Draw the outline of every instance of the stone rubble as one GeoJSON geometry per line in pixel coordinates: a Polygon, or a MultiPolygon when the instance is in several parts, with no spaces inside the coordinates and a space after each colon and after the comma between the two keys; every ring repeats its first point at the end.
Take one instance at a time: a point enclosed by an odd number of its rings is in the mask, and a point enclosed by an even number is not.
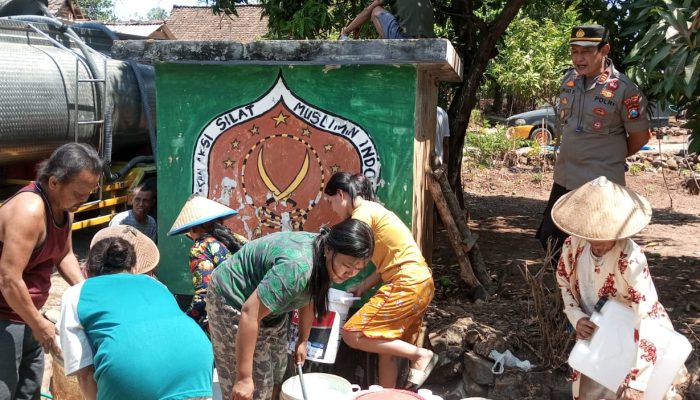
{"type": "Polygon", "coordinates": [[[495,349],[502,352],[507,349],[512,350],[506,340],[504,333],[484,324],[475,321],[470,317],[462,317],[430,334],[429,338],[432,348],[440,357],[439,366],[432,373],[425,388],[440,394],[445,400],[478,399],[498,400],[511,399],[570,400],[571,386],[563,371],[540,371],[534,370],[527,372],[507,367],[503,374],[497,375],[492,373],[493,360],[488,358],[488,353],[495,349]]]}

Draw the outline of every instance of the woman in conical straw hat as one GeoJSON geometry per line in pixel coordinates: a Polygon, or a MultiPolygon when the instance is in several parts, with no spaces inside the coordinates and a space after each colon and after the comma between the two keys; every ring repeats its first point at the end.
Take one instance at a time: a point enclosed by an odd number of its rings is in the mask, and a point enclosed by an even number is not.
{"type": "Polygon", "coordinates": [[[61,317],[58,325],[66,375],[77,375],[84,399],[153,399],[178,398],[183,399],[208,398],[212,397],[212,379],[213,353],[210,342],[198,326],[180,310],[172,295],[164,285],[145,273],[156,267],[159,260],[159,250],[149,238],[131,226],[121,225],[102,229],[93,238],[87,259],[88,279],[66,290],[62,299],[61,317]]]}
{"type": "MultiPolygon", "coordinates": [[[[642,196],[601,176],[566,194],[555,203],[552,210],[553,221],[561,230],[570,235],[565,241],[556,271],[556,276],[564,304],[564,311],[571,324],[575,327],[577,339],[589,339],[597,326],[588,319],[600,298],[606,298],[627,305],[635,311],[639,320],[654,319],[663,326],[673,329],[670,319],[660,302],[650,275],[645,255],[640,248],[630,237],[642,230],[650,222],[652,211],[649,202],[642,196]]],[[[584,375],[574,370],[573,398],[581,400],[588,399],[642,399],[656,360],[655,338],[638,326],[639,337],[635,339],[639,349],[635,367],[630,372],[616,394],[584,375]]]]}
{"type": "Polygon", "coordinates": [[[209,333],[205,299],[211,274],[216,267],[239,249],[246,242],[245,238],[232,232],[223,224],[223,220],[238,214],[238,212],[222,204],[199,195],[194,194],[187,200],[168,234],[170,236],[183,233],[194,241],[189,254],[189,267],[192,274],[192,281],[194,289],[194,294],[190,304],[186,310],[187,315],[194,319],[207,334],[209,333]]]}

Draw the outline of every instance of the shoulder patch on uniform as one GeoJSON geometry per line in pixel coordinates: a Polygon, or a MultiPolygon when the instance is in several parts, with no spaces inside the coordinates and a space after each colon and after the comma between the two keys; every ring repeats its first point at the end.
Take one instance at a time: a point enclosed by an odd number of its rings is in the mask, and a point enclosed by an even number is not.
{"type": "Polygon", "coordinates": [[[624,99],[624,103],[627,108],[629,109],[629,108],[634,106],[638,107],[641,98],[640,94],[636,94],[624,99]]]}
{"type": "Polygon", "coordinates": [[[628,107],[628,111],[627,115],[628,119],[634,120],[632,119],[637,119],[640,115],[639,107],[637,106],[633,107],[628,107]]]}
{"type": "Polygon", "coordinates": [[[593,110],[593,112],[597,115],[601,116],[605,116],[609,113],[603,108],[599,107],[595,107],[593,110]]]}
{"type": "Polygon", "coordinates": [[[570,87],[575,87],[575,85],[576,85],[574,80],[572,79],[568,80],[565,84],[565,86],[570,87]]]}
{"type": "Polygon", "coordinates": [[[607,85],[607,89],[614,91],[618,89],[620,84],[618,79],[613,79],[609,81],[607,85]]]}
{"type": "Polygon", "coordinates": [[[601,121],[595,121],[592,125],[593,129],[600,130],[603,126],[603,122],[601,121]]]}

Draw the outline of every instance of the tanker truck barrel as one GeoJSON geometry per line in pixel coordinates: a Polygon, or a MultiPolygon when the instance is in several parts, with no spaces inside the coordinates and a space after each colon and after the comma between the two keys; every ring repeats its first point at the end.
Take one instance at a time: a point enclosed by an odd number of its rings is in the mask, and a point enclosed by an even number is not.
{"type": "MultiPolygon", "coordinates": [[[[76,82],[76,67],[79,80],[94,79],[84,62],[76,62],[76,57],[82,57],[79,51],[73,52],[57,47],[47,38],[31,29],[27,22],[12,20],[0,19],[0,94],[0,154],[0,166],[17,163],[37,161],[49,156],[56,147],[75,140],[75,121],[91,121],[104,118],[97,114],[98,107],[94,83],[76,82]],[[77,113],[75,103],[76,89],[78,96],[77,113]]],[[[113,152],[117,153],[149,144],[149,135],[137,79],[130,65],[122,61],[107,59],[106,93],[108,107],[112,107],[113,152]]],[[[98,29],[76,28],[76,32],[88,45],[104,54],[110,50],[112,39],[98,29]]],[[[155,110],[154,71],[152,66],[137,64],[146,96],[146,101],[151,110],[155,110]]],[[[75,47],[74,42],[60,32],[46,24],[32,22],[31,24],[66,47],[75,47]]],[[[97,147],[99,143],[99,130],[91,125],[79,125],[78,130],[78,141],[90,143],[97,147]]],[[[95,54],[97,66],[102,66],[105,55],[95,54]]]]}

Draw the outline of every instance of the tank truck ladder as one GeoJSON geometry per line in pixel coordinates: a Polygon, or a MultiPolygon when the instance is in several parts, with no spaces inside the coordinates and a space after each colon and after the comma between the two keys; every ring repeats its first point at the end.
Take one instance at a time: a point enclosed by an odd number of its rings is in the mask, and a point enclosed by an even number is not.
{"type": "MultiPolygon", "coordinates": [[[[79,65],[81,61],[79,55],[74,53],[76,57],[75,92],[75,116],[74,123],[75,141],[78,142],[80,126],[89,125],[99,125],[99,153],[104,159],[105,133],[105,111],[107,107],[108,90],[107,79],[107,57],[104,57],[103,78],[93,78],[81,79],[79,75],[79,65]],[[102,107],[95,120],[85,121],[79,121],[78,117],[79,105],[79,89],[81,84],[87,83],[92,86],[102,84],[103,89],[102,107]]],[[[104,175],[100,177],[99,194],[96,200],[84,204],[76,210],[76,214],[87,211],[100,210],[101,215],[72,223],[72,230],[77,230],[108,223],[116,214],[118,205],[128,203],[129,194],[144,178],[147,173],[155,172],[155,167],[135,167],[125,176],[114,182],[105,185],[104,175]],[[108,213],[102,214],[105,210],[108,213]]]]}
{"type": "MultiPolygon", "coordinates": [[[[91,71],[87,64],[75,50],[65,46],[29,22],[27,25],[35,32],[46,39],[55,46],[72,55],[75,60],[75,66],[74,129],[74,141],[79,143],[79,127],[85,125],[92,125],[99,126],[99,142],[98,151],[102,154],[104,145],[105,112],[107,104],[108,93],[107,76],[108,70],[107,57],[103,56],[103,77],[80,79],[80,65],[82,64],[90,77],[91,71]],[[96,114],[95,120],[79,121],[80,84],[90,83],[93,93],[97,92],[95,85],[103,84],[102,106],[96,114]]],[[[109,214],[74,222],[71,229],[76,230],[109,222],[116,212],[116,206],[128,202],[128,195],[121,192],[130,190],[143,179],[144,173],[151,172],[147,169],[139,169],[129,176],[122,180],[106,186],[104,184],[104,177],[101,177],[97,195],[97,199],[84,204],[74,213],[77,214],[85,211],[98,210],[109,208],[109,214]],[[111,197],[104,200],[104,193],[111,193],[111,197]]]]}
{"type": "Polygon", "coordinates": [[[80,79],[80,65],[82,64],[89,75],[91,72],[87,64],[75,50],[65,46],[29,22],[27,25],[36,33],[44,38],[57,47],[65,51],[74,57],[76,62],[75,71],[75,84],[74,111],[75,115],[74,122],[74,135],[75,142],[79,142],[79,127],[82,125],[100,125],[100,150],[104,139],[104,114],[106,109],[108,94],[108,87],[106,83],[108,69],[107,64],[107,57],[103,56],[104,60],[103,65],[103,78],[96,78],[80,79]],[[79,109],[79,103],[80,83],[90,83],[93,87],[98,84],[102,84],[104,89],[102,99],[102,106],[99,111],[99,115],[96,116],[97,120],[85,121],[79,121],[78,115],[79,109]]]}
{"type": "MultiPolygon", "coordinates": [[[[99,147],[101,150],[104,139],[105,110],[106,110],[108,94],[107,75],[108,70],[107,61],[107,57],[104,57],[103,68],[103,78],[93,78],[81,79],[79,75],[80,70],[79,66],[81,61],[80,56],[73,51],[70,52],[74,55],[76,61],[75,76],[75,96],[74,109],[75,117],[74,122],[75,142],[78,142],[79,138],[79,127],[83,125],[99,125],[100,133],[100,145],[99,147]],[[102,84],[103,86],[102,106],[99,111],[99,115],[95,116],[99,119],[86,121],[79,121],[78,115],[79,109],[79,102],[80,84],[83,83],[90,83],[93,88],[98,84],[102,84]]],[[[89,72],[88,68],[85,70],[89,72]]]]}
{"type": "MultiPolygon", "coordinates": [[[[107,77],[108,70],[107,61],[107,57],[103,55],[103,73],[102,78],[98,77],[90,77],[91,72],[78,53],[69,49],[75,60],[75,77],[74,118],[74,139],[76,143],[79,142],[79,131],[81,126],[90,125],[96,126],[99,130],[99,140],[98,151],[101,157],[104,157],[103,151],[105,138],[105,112],[107,105],[108,92],[107,77]],[[95,86],[101,84],[103,88],[101,101],[102,103],[101,107],[96,107],[95,120],[79,121],[79,114],[80,90],[81,84],[89,84],[94,94],[97,93],[95,86]],[[85,69],[88,74],[89,78],[80,78],[80,66],[81,62],[85,67],[85,69]]],[[[126,203],[128,199],[127,195],[117,196],[113,191],[122,189],[122,185],[110,185],[106,188],[104,176],[101,176],[98,188],[97,199],[88,202],[82,205],[74,214],[78,214],[85,211],[94,210],[102,210],[106,208],[110,210],[109,214],[74,222],[71,229],[76,230],[98,225],[109,222],[115,213],[115,206],[121,203],[126,203]],[[105,193],[112,193],[111,198],[105,200],[105,193]]]]}

